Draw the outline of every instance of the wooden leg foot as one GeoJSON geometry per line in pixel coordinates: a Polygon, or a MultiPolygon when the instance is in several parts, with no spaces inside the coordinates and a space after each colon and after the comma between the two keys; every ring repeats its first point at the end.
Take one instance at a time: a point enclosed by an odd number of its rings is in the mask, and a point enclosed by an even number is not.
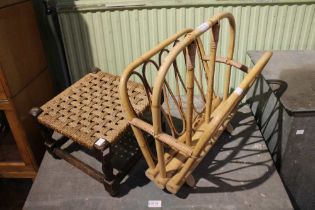
{"type": "Polygon", "coordinates": [[[107,192],[112,196],[114,197],[115,196],[118,194],[120,185],[120,181],[113,181],[109,182],[105,179],[104,183],[104,187],[107,192]]]}

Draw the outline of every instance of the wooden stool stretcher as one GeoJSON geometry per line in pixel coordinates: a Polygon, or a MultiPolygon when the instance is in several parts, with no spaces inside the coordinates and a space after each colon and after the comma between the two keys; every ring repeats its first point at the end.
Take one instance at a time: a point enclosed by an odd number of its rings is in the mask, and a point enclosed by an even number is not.
{"type": "MultiPolygon", "coordinates": [[[[239,103],[271,57],[272,52],[266,52],[255,66],[250,70],[244,65],[233,60],[235,37],[235,20],[231,13],[220,13],[207,21],[194,30],[187,29],[171,37],[130,64],[125,70],[121,78],[120,87],[120,98],[128,119],[144,157],[148,165],[146,176],[156,184],[161,190],[165,188],[172,193],[177,193],[181,186],[186,182],[190,185],[194,185],[194,178],[190,175],[213,146],[221,134],[227,127],[231,130],[229,123],[239,103]],[[152,64],[158,71],[153,83],[153,87],[148,95],[152,113],[152,124],[139,118],[128,94],[127,84],[132,74],[138,75],[139,69],[145,72],[147,64],[152,64]],[[220,21],[227,18],[229,25],[229,44],[226,57],[217,57],[217,48],[219,39],[220,21]],[[214,91],[216,64],[225,65],[225,72],[222,97],[214,91]],[[230,80],[232,67],[247,73],[243,80],[233,92],[230,91],[230,80]],[[180,131],[175,125],[170,106],[171,100],[180,117],[182,128],[180,131]],[[151,134],[155,140],[156,158],[148,146],[143,133],[151,134]],[[201,37],[207,30],[210,34],[210,54],[206,55],[204,46],[201,37]],[[185,62],[184,70],[180,71],[178,61],[182,57],[185,62]],[[174,77],[175,84],[169,84],[168,79],[172,73],[174,77]],[[170,131],[163,129],[162,124],[164,120],[170,131]],[[163,105],[161,100],[163,94],[165,101],[163,105]],[[157,57],[159,60],[158,64],[153,59],[157,57]],[[179,72],[185,72],[184,78],[179,72]],[[195,99],[198,94],[199,102],[195,99]],[[197,105],[201,101],[202,106],[197,105]],[[205,80],[206,84],[202,85],[205,80]]],[[[148,80],[145,76],[140,78],[144,83],[149,88],[148,80]]]]}

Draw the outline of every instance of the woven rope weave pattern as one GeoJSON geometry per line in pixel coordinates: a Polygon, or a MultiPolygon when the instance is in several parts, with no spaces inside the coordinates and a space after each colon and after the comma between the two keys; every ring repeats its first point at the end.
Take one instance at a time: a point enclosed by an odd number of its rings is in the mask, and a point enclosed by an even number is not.
{"type": "MultiPolygon", "coordinates": [[[[125,117],[125,114],[120,103],[118,89],[120,77],[99,71],[100,72],[88,74],[54,98],[41,107],[43,111],[38,117],[38,121],[42,124],[66,136],[76,142],[86,147],[91,149],[98,138],[103,138],[112,143],[120,137],[128,127],[128,123],[125,117]]],[[[137,114],[142,114],[148,108],[149,104],[144,87],[140,84],[135,82],[129,81],[127,87],[130,100],[137,114]]]]}

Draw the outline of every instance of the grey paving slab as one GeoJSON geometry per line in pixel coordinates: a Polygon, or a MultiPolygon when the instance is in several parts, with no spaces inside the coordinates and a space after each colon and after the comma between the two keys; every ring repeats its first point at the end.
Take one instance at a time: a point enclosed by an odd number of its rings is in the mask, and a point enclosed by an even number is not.
{"type": "MultiPolygon", "coordinates": [[[[173,195],[159,189],[145,177],[144,172],[146,166],[143,160],[139,162],[122,185],[120,194],[116,197],[110,197],[104,190],[102,185],[97,182],[62,160],[56,160],[46,153],[39,171],[23,209],[42,209],[119,209],[148,209],[148,200],[161,200],[163,209],[244,209],[292,209],[291,203],[273,163],[265,143],[251,113],[250,108],[246,105],[239,109],[232,123],[236,127],[231,136],[225,132],[214,147],[194,173],[197,183],[196,188],[183,187],[177,195],[173,195]]],[[[97,168],[101,165],[81,151],[73,150],[73,154],[80,157],[97,168]]]]}
{"type": "Polygon", "coordinates": [[[281,174],[286,186],[290,193],[292,199],[297,209],[306,210],[311,210],[315,209],[315,176],[314,178],[315,170],[315,124],[315,112],[313,115],[301,117],[301,116],[295,118],[293,123],[288,142],[287,147],[282,163],[281,170],[281,174]]]}
{"type": "MultiPolygon", "coordinates": [[[[315,180],[314,176],[315,170],[315,165],[313,164],[315,160],[315,112],[314,108],[315,92],[314,62],[315,51],[274,51],[273,57],[263,72],[263,76],[256,81],[248,95],[248,101],[267,144],[276,162],[282,178],[295,209],[307,210],[311,210],[315,209],[315,180]],[[297,131],[303,132],[297,135],[297,131]]],[[[259,51],[253,51],[248,53],[255,64],[263,52],[259,51]]]]}
{"type": "Polygon", "coordinates": [[[259,76],[248,92],[246,96],[248,103],[250,107],[262,134],[276,166],[279,168],[283,159],[286,149],[290,131],[294,117],[292,117],[292,113],[287,111],[281,103],[279,98],[282,94],[280,90],[272,90],[270,86],[270,80],[265,80],[264,76],[259,76]]]}
{"type": "MultiPolygon", "coordinates": [[[[308,112],[315,111],[315,50],[304,51],[290,50],[286,50],[284,51],[273,51],[273,55],[262,73],[265,79],[270,82],[270,87],[275,91],[279,91],[279,86],[281,86],[283,94],[280,96],[280,100],[284,107],[291,112],[308,112]]],[[[249,51],[248,55],[255,64],[263,53],[263,51],[249,51]]]]}

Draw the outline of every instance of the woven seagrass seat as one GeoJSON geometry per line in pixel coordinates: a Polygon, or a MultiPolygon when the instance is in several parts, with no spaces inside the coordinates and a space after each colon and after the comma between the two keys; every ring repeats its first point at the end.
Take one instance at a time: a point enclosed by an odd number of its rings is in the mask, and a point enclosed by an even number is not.
{"type": "MultiPolygon", "coordinates": [[[[30,112],[39,124],[42,136],[44,137],[47,150],[53,157],[63,159],[98,181],[102,183],[107,191],[112,195],[117,195],[120,183],[140,157],[140,153],[137,145],[136,145],[127,120],[119,99],[119,89],[120,77],[102,72],[98,70],[93,73],[89,73],[61,93],[39,108],[34,107],[30,112]],[[71,154],[71,149],[67,150],[66,142],[70,139],[79,144],[73,144],[76,148],[81,149],[102,163],[101,171],[87,164],[84,159],[79,158],[71,154]],[[56,135],[56,133],[63,135],[56,135]]],[[[135,112],[140,118],[149,106],[149,101],[147,95],[147,91],[143,85],[129,80],[127,86],[128,94],[131,99],[131,105],[135,108],[135,112]]]]}
{"type": "MultiPolygon", "coordinates": [[[[105,139],[110,143],[114,142],[127,130],[128,123],[123,112],[118,93],[118,88],[120,77],[99,71],[95,73],[88,74],[71,86],[41,107],[43,111],[38,117],[38,121],[42,124],[60,133],[87,148],[91,149],[96,141],[101,138],[105,139]]],[[[138,83],[134,82],[128,82],[128,92],[131,99],[131,102],[136,109],[137,114],[141,114],[145,111],[149,104],[144,87],[138,83]]]]}

